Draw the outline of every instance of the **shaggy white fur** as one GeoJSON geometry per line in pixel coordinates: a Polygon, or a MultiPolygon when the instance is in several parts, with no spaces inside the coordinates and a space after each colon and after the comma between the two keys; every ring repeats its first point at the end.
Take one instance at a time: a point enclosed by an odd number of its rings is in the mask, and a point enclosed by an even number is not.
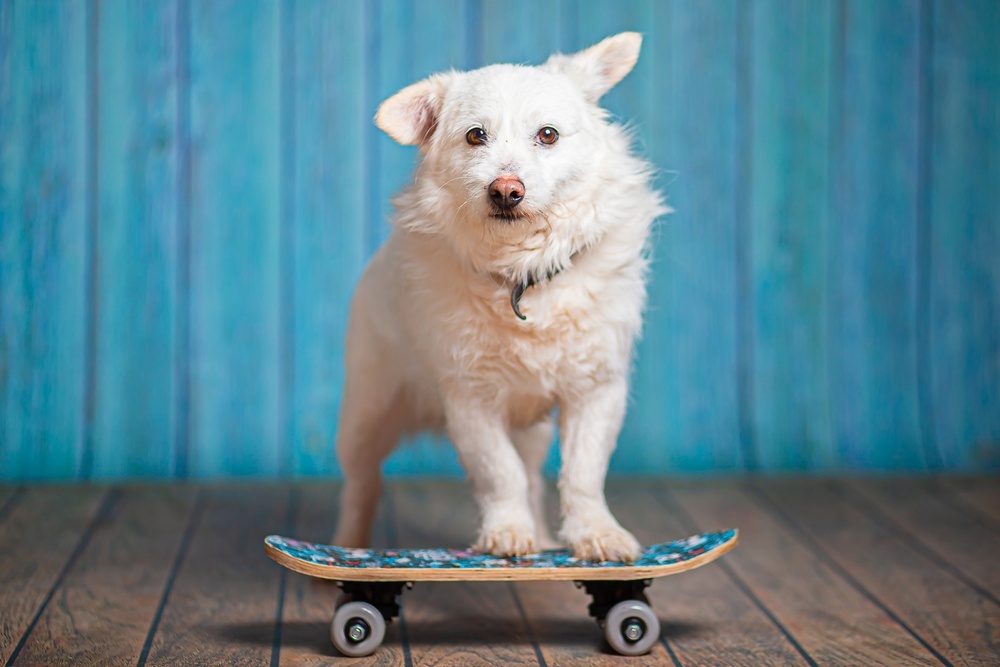
{"type": "Polygon", "coordinates": [[[602,493],[607,469],[625,411],[633,343],[640,330],[645,298],[646,244],[653,220],[667,211],[659,194],[650,187],[650,166],[632,154],[628,134],[609,120],[596,101],[631,70],[639,55],[641,36],[624,32],[572,56],[554,55],[542,66],[495,65],[473,71],[440,73],[406,88],[381,104],[375,123],[400,143],[419,145],[421,159],[413,180],[395,199],[395,231],[368,266],[354,294],[347,337],[346,381],[336,448],[346,478],[336,544],[366,546],[381,487],[380,466],[405,432],[444,428],[472,482],[483,520],[475,547],[499,555],[517,555],[554,544],[543,519],[541,467],[552,439],[553,415],[558,405],[563,465],[559,477],[562,518],[560,537],[582,558],[632,560],[640,545],[611,515],[602,493]],[[511,291],[528,283],[519,304],[524,321],[511,308],[511,291]],[[493,183],[521,184],[506,204],[493,183]]]}

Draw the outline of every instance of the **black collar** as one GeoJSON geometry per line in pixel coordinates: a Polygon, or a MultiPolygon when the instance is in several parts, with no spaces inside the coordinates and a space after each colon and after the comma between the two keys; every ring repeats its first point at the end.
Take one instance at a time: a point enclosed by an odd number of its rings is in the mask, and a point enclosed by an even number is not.
{"type": "MultiPolygon", "coordinates": [[[[518,283],[512,288],[510,298],[511,306],[516,316],[524,322],[528,319],[522,314],[519,308],[519,303],[525,291],[529,288],[545,280],[550,280],[564,270],[564,267],[560,265],[547,271],[543,278],[530,274],[528,278],[518,283]]],[[[570,260],[571,262],[579,253],[579,251],[572,253],[570,260]]]]}

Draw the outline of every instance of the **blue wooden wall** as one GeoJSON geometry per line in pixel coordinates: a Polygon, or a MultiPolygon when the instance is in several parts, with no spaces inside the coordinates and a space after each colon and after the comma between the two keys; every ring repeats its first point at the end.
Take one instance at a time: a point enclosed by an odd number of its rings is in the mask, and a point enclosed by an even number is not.
{"type": "MultiPolygon", "coordinates": [[[[437,70],[503,61],[540,62],[553,50],[574,51],[620,30],[640,30],[647,37],[638,67],[604,102],[617,116],[632,121],[676,212],[658,226],[648,321],[635,375],[633,401],[613,466],[619,472],[995,469],[1000,466],[1000,8],[996,0],[632,0],[619,1],[333,0],[0,0],[0,479],[326,475],[337,473],[332,444],[341,389],[343,336],[349,296],[366,260],[388,234],[389,196],[408,178],[416,153],[393,143],[370,123],[377,104],[399,88],[437,70]]],[[[458,473],[454,454],[431,439],[421,439],[388,462],[392,473],[458,473]]]]}

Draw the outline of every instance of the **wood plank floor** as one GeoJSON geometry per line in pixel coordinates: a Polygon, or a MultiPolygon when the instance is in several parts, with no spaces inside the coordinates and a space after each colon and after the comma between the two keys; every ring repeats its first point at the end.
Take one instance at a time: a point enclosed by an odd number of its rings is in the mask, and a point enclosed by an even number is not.
{"type": "MultiPolygon", "coordinates": [[[[326,484],[86,487],[49,486],[0,487],[0,663],[7,665],[619,665],[1000,665],[1000,477],[906,479],[614,480],[608,487],[609,505],[644,544],[717,528],[740,527],[742,543],[735,551],[703,569],[654,582],[649,597],[663,625],[661,640],[647,657],[625,658],[611,654],[586,610],[588,598],[569,583],[553,582],[421,584],[404,594],[402,616],[390,625],[383,648],[367,659],[339,658],[326,635],[338,593],[335,586],[284,571],[262,555],[262,536],[275,532],[326,542],[334,529],[338,487],[326,484]]],[[[463,546],[474,533],[476,510],[463,484],[426,481],[388,484],[374,535],[379,546],[463,546]]],[[[557,503],[550,493],[550,518],[555,521],[557,503]]]]}

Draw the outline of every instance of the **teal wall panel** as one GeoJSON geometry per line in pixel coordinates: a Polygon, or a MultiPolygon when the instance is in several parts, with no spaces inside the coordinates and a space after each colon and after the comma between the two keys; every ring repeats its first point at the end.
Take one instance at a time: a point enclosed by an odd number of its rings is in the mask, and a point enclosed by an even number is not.
{"type": "Polygon", "coordinates": [[[367,60],[364,7],[359,3],[316,2],[286,2],[282,7],[285,28],[283,77],[284,159],[282,227],[289,252],[284,270],[283,353],[287,372],[283,400],[289,408],[285,446],[291,454],[285,471],[300,475],[330,474],[336,470],[333,443],[342,388],[343,344],[351,293],[368,255],[366,244],[366,189],[369,179],[366,139],[373,115],[360,91],[364,90],[367,60]]]}
{"type": "Polygon", "coordinates": [[[937,458],[922,447],[917,376],[917,275],[920,97],[921,17],[919,1],[906,0],[887,2],[851,1],[838,5],[834,26],[839,44],[835,51],[832,115],[832,242],[829,247],[830,311],[829,359],[832,413],[837,444],[837,457],[843,467],[917,470],[934,465],[937,458]],[[894,58],[879,57],[888,49],[894,58]]]}
{"type": "Polygon", "coordinates": [[[176,327],[179,302],[178,249],[178,87],[177,64],[178,5],[170,0],[139,4],[126,0],[100,3],[96,34],[98,62],[96,163],[98,220],[96,231],[95,345],[94,434],[91,444],[92,475],[97,478],[126,476],[147,477],[171,476],[175,471],[177,432],[174,398],[178,391],[176,327]]]}
{"type": "MultiPolygon", "coordinates": [[[[502,62],[541,63],[553,50],[574,51],[624,29],[644,32],[644,50],[635,71],[603,99],[613,116],[630,125],[674,211],[656,224],[646,326],[639,346],[629,412],[612,468],[620,473],[816,470],[988,470],[1000,467],[1000,46],[1000,8],[989,0],[703,0],[484,2],[477,0],[154,0],[6,1],[0,3],[0,479],[338,475],[333,446],[340,403],[348,303],[366,261],[390,233],[391,197],[410,178],[417,150],[396,145],[370,122],[380,101],[431,72],[502,62]]],[[[408,441],[385,465],[390,475],[461,474],[454,452],[439,436],[408,441]]],[[[555,447],[547,470],[559,466],[555,447]]]]}
{"type": "Polygon", "coordinates": [[[88,132],[93,129],[87,71],[92,63],[87,36],[92,8],[83,2],[52,2],[40,3],[0,3],[0,152],[0,386],[0,474],[8,478],[71,478],[80,474],[84,450],[84,409],[88,347],[87,335],[91,208],[93,197],[88,132]]]}
{"type": "Polygon", "coordinates": [[[643,417],[627,421],[616,463],[629,470],[670,469],[700,471],[740,469],[743,464],[739,431],[736,356],[736,198],[737,20],[736,2],[715,0],[708,11],[683,1],[653,4],[655,32],[645,38],[646,85],[628,78],[620,88],[646,91],[636,129],[651,161],[659,168],[658,182],[676,213],[661,220],[657,227],[644,339],[639,346],[631,410],[643,417]]]}
{"type": "Polygon", "coordinates": [[[925,257],[928,272],[927,355],[930,368],[929,403],[931,433],[946,468],[1000,466],[1000,407],[997,396],[1000,374],[1000,193],[1000,59],[997,36],[1000,32],[1000,4],[986,0],[953,3],[935,0],[931,16],[932,68],[928,74],[932,91],[929,148],[929,195],[925,257]]]}
{"type": "Polygon", "coordinates": [[[190,319],[190,437],[186,463],[189,474],[197,477],[216,475],[271,475],[279,473],[280,347],[280,154],[280,4],[272,2],[192,2],[190,8],[190,319]]]}
{"type": "Polygon", "coordinates": [[[749,241],[745,280],[749,280],[750,311],[753,325],[748,349],[753,370],[748,391],[752,397],[752,425],[756,463],[762,468],[796,469],[825,468],[836,465],[830,398],[828,319],[829,312],[828,249],[834,237],[830,216],[830,180],[832,60],[836,2],[766,0],[755,2],[749,19],[752,38],[749,125],[750,190],[747,222],[749,241]]]}

